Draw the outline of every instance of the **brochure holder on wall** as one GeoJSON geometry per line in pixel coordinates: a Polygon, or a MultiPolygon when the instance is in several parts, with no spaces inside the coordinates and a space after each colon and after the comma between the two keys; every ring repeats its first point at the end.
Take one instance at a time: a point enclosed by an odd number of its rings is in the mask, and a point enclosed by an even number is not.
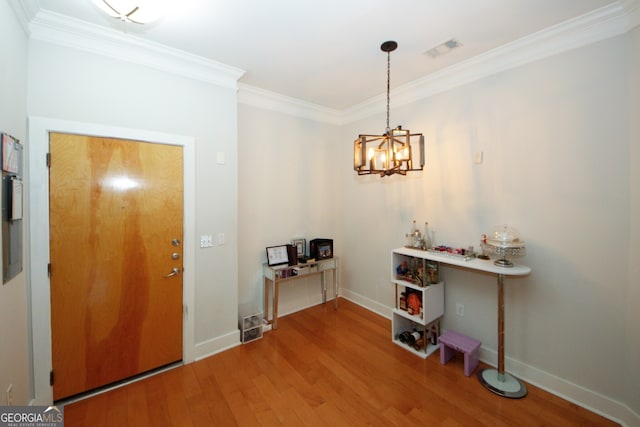
{"type": "Polygon", "coordinates": [[[23,208],[23,198],[24,188],[22,176],[22,167],[23,145],[15,138],[5,133],[0,133],[2,148],[2,220],[3,285],[22,271],[23,267],[22,255],[23,251],[23,234],[22,230],[23,208]]]}

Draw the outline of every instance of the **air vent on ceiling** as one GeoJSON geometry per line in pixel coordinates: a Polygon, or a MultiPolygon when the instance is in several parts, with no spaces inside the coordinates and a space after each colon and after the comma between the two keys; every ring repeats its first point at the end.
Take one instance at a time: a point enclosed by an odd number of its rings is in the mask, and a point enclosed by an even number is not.
{"type": "Polygon", "coordinates": [[[443,55],[453,50],[462,46],[460,42],[453,38],[452,38],[426,51],[425,54],[430,56],[433,58],[443,55]]]}

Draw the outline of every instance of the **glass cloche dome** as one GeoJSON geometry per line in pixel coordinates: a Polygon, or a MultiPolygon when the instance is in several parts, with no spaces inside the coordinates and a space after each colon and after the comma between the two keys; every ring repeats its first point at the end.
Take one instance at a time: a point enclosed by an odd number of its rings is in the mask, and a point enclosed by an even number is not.
{"type": "Polygon", "coordinates": [[[487,234],[482,244],[483,251],[501,256],[502,257],[493,263],[503,267],[512,267],[513,263],[507,259],[507,256],[514,257],[525,256],[525,243],[516,229],[505,224],[505,225],[496,226],[487,234]]]}

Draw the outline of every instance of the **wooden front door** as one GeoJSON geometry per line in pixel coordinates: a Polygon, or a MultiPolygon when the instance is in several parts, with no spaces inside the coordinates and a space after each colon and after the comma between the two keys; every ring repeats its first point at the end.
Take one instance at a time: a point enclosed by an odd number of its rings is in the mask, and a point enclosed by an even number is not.
{"type": "Polygon", "coordinates": [[[182,147],[126,140],[51,133],[50,138],[50,231],[52,360],[54,373],[54,401],[127,378],[182,359],[183,153],[182,147]]]}

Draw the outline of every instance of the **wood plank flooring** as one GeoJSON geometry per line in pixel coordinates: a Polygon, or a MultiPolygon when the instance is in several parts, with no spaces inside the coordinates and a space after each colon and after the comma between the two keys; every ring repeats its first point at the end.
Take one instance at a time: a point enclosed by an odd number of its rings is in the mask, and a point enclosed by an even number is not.
{"type": "Polygon", "coordinates": [[[617,424],[578,406],[528,384],[529,395],[523,399],[515,400],[499,397],[482,387],[475,376],[464,377],[462,355],[442,366],[437,353],[424,360],[393,344],[390,339],[391,321],[341,298],[339,310],[333,310],[333,304],[319,305],[279,319],[278,330],[265,333],[264,338],[229,350],[197,362],[170,370],[111,391],[65,406],[65,426],[339,426],[613,426],[617,424]]]}

